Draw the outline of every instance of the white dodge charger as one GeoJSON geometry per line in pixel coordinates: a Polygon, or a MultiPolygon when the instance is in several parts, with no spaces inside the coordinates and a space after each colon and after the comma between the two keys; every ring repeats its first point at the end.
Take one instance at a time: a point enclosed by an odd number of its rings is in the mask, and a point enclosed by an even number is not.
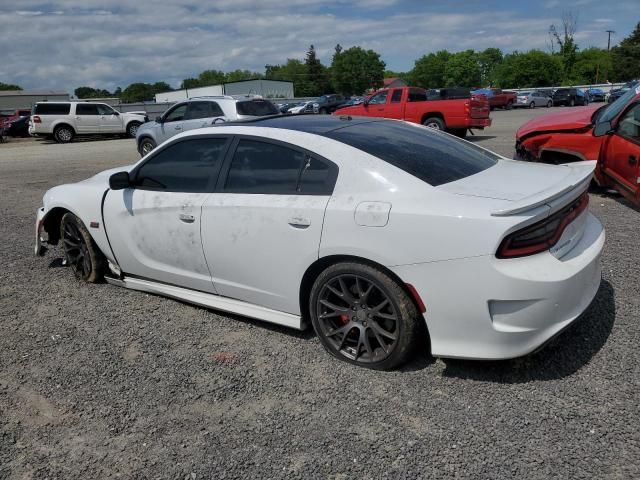
{"type": "Polygon", "coordinates": [[[36,253],[43,254],[47,244],[62,243],[67,263],[80,280],[106,282],[300,329],[310,321],[324,347],[336,357],[355,364],[378,369],[394,368],[409,358],[415,345],[428,343],[434,356],[500,360],[531,353],[579,317],[595,296],[601,279],[600,257],[605,235],[601,224],[588,210],[588,189],[594,166],[590,163],[555,166],[511,161],[461,139],[423,127],[394,120],[329,116],[277,117],[200,129],[175,136],[131,166],[100,173],[86,181],[54,187],[44,195],[44,206],[37,212],[36,253]]]}

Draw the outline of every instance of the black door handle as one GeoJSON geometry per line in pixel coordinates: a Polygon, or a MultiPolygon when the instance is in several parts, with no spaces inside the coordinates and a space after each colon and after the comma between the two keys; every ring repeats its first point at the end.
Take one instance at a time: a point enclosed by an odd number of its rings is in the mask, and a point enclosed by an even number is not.
{"type": "Polygon", "coordinates": [[[633,155],[629,155],[629,156],[628,160],[630,165],[636,165],[637,163],[637,157],[633,155]]]}

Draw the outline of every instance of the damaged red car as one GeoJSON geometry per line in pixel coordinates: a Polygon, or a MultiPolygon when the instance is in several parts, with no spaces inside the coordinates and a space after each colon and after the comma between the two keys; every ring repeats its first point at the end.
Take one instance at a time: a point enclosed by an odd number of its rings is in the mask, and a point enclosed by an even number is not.
{"type": "Polygon", "coordinates": [[[526,123],[516,133],[516,158],[526,160],[557,164],[581,161],[597,161],[594,180],[601,186],[614,189],[637,205],[640,205],[640,82],[612,104],[600,107],[587,107],[560,113],[541,116],[526,123]]]}

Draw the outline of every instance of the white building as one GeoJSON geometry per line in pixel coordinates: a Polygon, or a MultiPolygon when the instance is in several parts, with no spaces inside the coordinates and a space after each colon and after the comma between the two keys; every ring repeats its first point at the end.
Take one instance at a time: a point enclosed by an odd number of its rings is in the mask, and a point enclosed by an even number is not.
{"type": "Polygon", "coordinates": [[[172,102],[178,102],[191,98],[201,96],[238,95],[250,94],[259,95],[265,98],[294,98],[293,82],[269,80],[257,79],[243,81],[226,83],[222,85],[218,85],[189,89],[185,89],[168,92],[159,93],[155,95],[155,103],[172,102]]]}

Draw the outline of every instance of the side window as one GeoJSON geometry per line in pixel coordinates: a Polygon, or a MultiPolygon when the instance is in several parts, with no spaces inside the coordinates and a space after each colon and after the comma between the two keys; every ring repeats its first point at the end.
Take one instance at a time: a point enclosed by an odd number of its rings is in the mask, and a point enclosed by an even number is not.
{"type": "Polygon", "coordinates": [[[402,90],[398,89],[394,89],[392,94],[391,103],[397,103],[401,102],[402,96],[402,90]]]}
{"type": "Polygon", "coordinates": [[[622,116],[618,124],[617,133],[622,136],[631,138],[637,141],[640,141],[640,103],[636,103],[622,116]]]}
{"type": "Polygon", "coordinates": [[[427,99],[427,95],[426,91],[420,89],[412,88],[409,91],[408,100],[406,101],[411,102],[417,102],[426,101],[427,99]]]}
{"type": "Polygon", "coordinates": [[[211,117],[215,117],[224,116],[225,115],[218,103],[214,102],[207,102],[209,103],[210,111],[210,115],[211,117]]]}
{"type": "Polygon", "coordinates": [[[114,111],[110,106],[102,104],[98,104],[97,106],[98,112],[100,115],[110,115],[114,114],[114,111]]]}
{"type": "Polygon", "coordinates": [[[227,139],[223,138],[198,138],[175,143],[160,151],[141,166],[134,177],[137,188],[171,192],[208,192],[213,189],[222,161],[227,139]]]}
{"type": "Polygon", "coordinates": [[[337,175],[337,169],[336,167],[316,158],[306,155],[304,165],[298,187],[298,192],[304,194],[330,195],[333,191],[337,175]]]}
{"type": "Polygon", "coordinates": [[[82,104],[80,103],[76,105],[76,115],[98,115],[98,110],[97,105],[93,104],[82,104]]]}
{"type": "Polygon", "coordinates": [[[184,117],[185,120],[206,118],[211,116],[210,111],[209,102],[190,102],[188,105],[186,114],[184,117]]]}
{"type": "Polygon", "coordinates": [[[245,139],[240,139],[232,160],[224,188],[225,192],[240,193],[267,194],[295,194],[297,190],[298,180],[303,167],[305,156],[303,152],[276,144],[245,139]]]}
{"type": "Polygon", "coordinates": [[[187,104],[182,104],[173,108],[166,116],[164,120],[165,122],[182,121],[186,114],[187,108],[187,104]]]}
{"type": "Polygon", "coordinates": [[[384,91],[375,95],[369,100],[369,104],[374,104],[372,105],[379,104],[385,104],[388,95],[388,91],[384,91]]]}

